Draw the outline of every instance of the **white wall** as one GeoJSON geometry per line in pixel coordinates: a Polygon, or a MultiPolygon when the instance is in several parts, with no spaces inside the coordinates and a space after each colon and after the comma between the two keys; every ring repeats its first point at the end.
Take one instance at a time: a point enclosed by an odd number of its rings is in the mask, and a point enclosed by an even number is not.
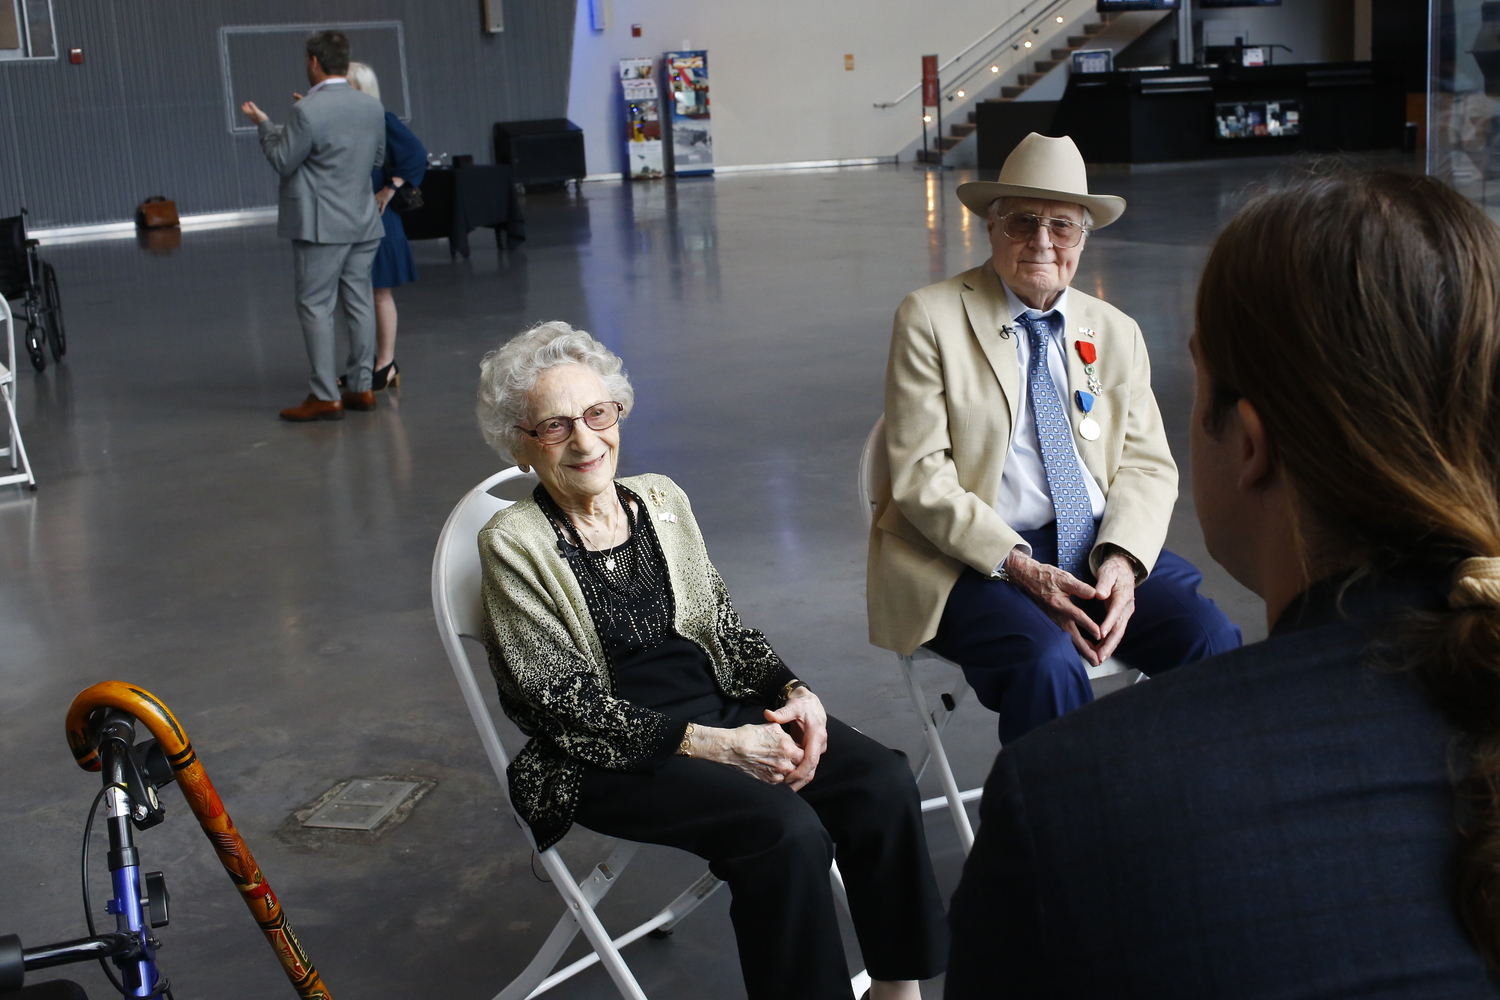
{"type": "Polygon", "coordinates": [[[920,135],[920,113],[915,96],[894,110],[876,110],[874,103],[892,101],[920,79],[920,55],[937,52],[941,63],[1024,7],[1024,0],[947,0],[939,13],[926,4],[900,0],[765,0],[749,5],[712,0],[613,0],[613,26],[604,33],[591,29],[588,0],[580,0],[576,21],[568,116],[585,131],[589,174],[619,173],[623,164],[618,113],[617,60],[626,57],[656,57],[685,45],[708,50],[715,157],[717,166],[890,156],[920,135]],[[855,70],[844,70],[845,53],[855,55],[855,70]],[[642,38],[631,38],[631,24],[642,24],[642,38]]]}

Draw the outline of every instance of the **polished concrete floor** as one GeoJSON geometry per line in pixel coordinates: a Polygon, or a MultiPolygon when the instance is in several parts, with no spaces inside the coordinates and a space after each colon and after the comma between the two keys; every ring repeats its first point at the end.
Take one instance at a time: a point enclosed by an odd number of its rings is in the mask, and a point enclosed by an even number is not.
{"type": "MultiPolygon", "coordinates": [[[[341,423],[286,425],[275,411],[303,397],[306,365],[292,305],[290,251],[268,226],[185,233],[180,251],[160,255],[123,240],[45,247],[63,282],[72,354],[44,374],[20,373],[20,409],[41,492],[0,489],[0,740],[7,775],[0,801],[0,929],[33,944],[82,935],[77,858],[82,821],[98,779],[75,768],[63,739],[64,713],[76,692],[103,679],[144,685],[175,710],[331,990],[341,998],[491,998],[525,963],[561,911],[556,893],[532,874],[532,858],[489,772],[435,633],[428,586],[433,541],[463,490],[502,465],[474,430],[472,396],[481,355],[534,321],[561,318],[592,331],[626,359],[639,407],[624,429],[623,472],[662,471],[686,487],[739,608],[839,715],[875,737],[914,752],[920,737],[890,656],[866,643],[863,597],[865,526],[854,486],[859,445],[879,412],[891,313],[905,291],[980,263],[988,254],[983,225],[955,200],[957,177],[893,166],[636,185],[604,184],[529,198],[529,242],[502,255],[477,233],[473,260],[452,262],[440,243],[418,245],[421,281],[399,291],[403,388],[341,423]],[[340,780],[372,775],[416,776],[437,782],[406,821],[379,836],[302,830],[288,817],[340,780]]],[[[1174,451],[1185,464],[1191,372],[1186,350],[1195,280],[1213,234],[1272,161],[1099,175],[1094,187],[1128,197],[1130,212],[1090,242],[1076,284],[1134,314],[1145,330],[1174,451]]],[[[168,788],[169,822],[139,837],[146,865],[168,872],[174,911],[160,958],[183,1000],[290,996],[272,957],[177,794],[168,788]]],[[[742,996],[723,892],[665,941],[643,941],[626,952],[651,997],[742,996]]],[[[649,847],[602,909],[618,931],[649,915],[702,870],[695,858],[649,847]]],[[[1259,602],[1206,561],[1189,496],[1179,500],[1168,545],[1205,567],[1206,589],[1253,639],[1264,633],[1259,602]]],[[[948,741],[963,785],[979,784],[995,751],[994,718],[976,707],[961,714],[948,741]]],[[[945,893],[956,883],[961,857],[947,817],[931,813],[928,834],[945,893]]],[[[558,998],[614,995],[597,967],[555,991],[558,998]]],[[[580,871],[597,859],[598,837],[579,831],[563,847],[580,871]]],[[[104,996],[99,970],[79,966],[75,976],[104,996]]]]}

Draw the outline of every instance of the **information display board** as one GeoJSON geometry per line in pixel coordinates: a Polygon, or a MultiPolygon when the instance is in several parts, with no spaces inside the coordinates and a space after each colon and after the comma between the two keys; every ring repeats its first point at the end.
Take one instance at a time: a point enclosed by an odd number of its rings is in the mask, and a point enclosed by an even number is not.
{"type": "Polygon", "coordinates": [[[675,176],[690,176],[713,173],[713,155],[710,110],[707,50],[665,52],[663,72],[670,104],[672,171],[675,176]]]}
{"type": "Polygon", "coordinates": [[[1292,136],[1300,134],[1301,126],[1299,102],[1290,100],[1275,101],[1256,101],[1215,104],[1217,137],[1223,139],[1247,139],[1292,136]]]}
{"type": "Polygon", "coordinates": [[[664,177],[664,170],[659,92],[655,78],[655,60],[651,58],[620,59],[619,70],[624,105],[626,173],[631,179],[650,179],[664,177]]]}

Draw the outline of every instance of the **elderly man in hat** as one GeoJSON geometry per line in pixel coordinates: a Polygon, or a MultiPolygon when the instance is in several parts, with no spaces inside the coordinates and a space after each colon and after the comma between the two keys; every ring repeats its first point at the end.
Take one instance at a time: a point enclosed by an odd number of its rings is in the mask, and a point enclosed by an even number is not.
{"type": "Polygon", "coordinates": [[[1089,193],[1084,162],[1072,140],[1031,134],[1009,156],[997,182],[966,183],[957,189],[964,206],[987,220],[993,256],[978,267],[907,295],[896,313],[886,384],[886,434],[891,473],[890,493],[879,497],[869,543],[867,594],[871,642],[908,655],[923,644],[961,665],[980,702],[998,713],[1002,744],[1092,699],[1084,661],[1098,665],[1118,650],[1122,660],[1151,674],[1237,647],[1241,633],[1198,588],[1202,577],[1190,563],[1162,549],[1179,482],[1151,386],[1149,361],[1139,326],[1125,313],[1069,285],[1091,232],[1120,218],[1124,199],[1089,193]]]}

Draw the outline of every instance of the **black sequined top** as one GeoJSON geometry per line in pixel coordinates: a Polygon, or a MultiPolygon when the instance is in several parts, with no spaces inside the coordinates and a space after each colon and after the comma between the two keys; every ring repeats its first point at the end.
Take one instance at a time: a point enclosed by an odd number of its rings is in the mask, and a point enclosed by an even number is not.
{"type": "Polygon", "coordinates": [[[715,725],[735,710],[738,704],[718,691],[711,662],[702,647],[674,631],[676,612],[666,561],[650,517],[639,519],[637,512],[647,508],[627,487],[616,485],[630,528],[629,539],[612,549],[595,551],[582,546],[576,527],[541,485],[533,494],[551,522],[561,550],[577,580],[613,673],[617,698],[658,711],[677,721],[715,725]]]}

